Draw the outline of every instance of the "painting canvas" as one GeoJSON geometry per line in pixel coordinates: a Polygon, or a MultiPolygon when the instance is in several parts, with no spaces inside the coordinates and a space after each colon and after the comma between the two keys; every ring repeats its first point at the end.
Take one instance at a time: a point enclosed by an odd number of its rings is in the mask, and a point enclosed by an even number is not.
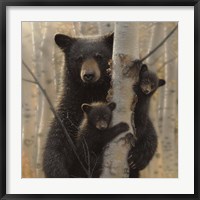
{"type": "Polygon", "coordinates": [[[22,178],[146,178],[178,178],[178,22],[68,22],[42,22],[22,22],[22,153],[22,178]]]}

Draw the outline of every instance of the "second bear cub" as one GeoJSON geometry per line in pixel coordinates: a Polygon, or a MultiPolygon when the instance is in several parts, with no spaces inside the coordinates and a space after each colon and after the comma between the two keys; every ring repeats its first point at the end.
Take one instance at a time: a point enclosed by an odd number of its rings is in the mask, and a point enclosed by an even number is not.
{"type": "Polygon", "coordinates": [[[77,145],[77,151],[81,160],[83,164],[87,170],[87,173],[85,172],[77,159],[75,159],[71,168],[70,173],[71,177],[99,177],[101,173],[102,166],[103,152],[104,148],[110,141],[123,132],[128,131],[129,127],[127,123],[122,122],[112,127],[109,127],[112,119],[112,111],[115,109],[116,105],[114,102],[108,103],[96,102],[98,103],[86,104],[82,104],[81,107],[84,113],[84,116],[79,132],[76,145],[77,145]]]}
{"type": "MultiPolygon", "coordinates": [[[[138,101],[135,108],[135,125],[137,130],[137,127],[145,128],[146,127],[146,123],[149,116],[150,99],[157,89],[162,86],[165,85],[165,80],[161,79],[158,78],[156,74],[148,70],[148,69],[147,65],[143,64],[141,68],[140,74],[139,77],[139,84],[134,87],[134,91],[136,92],[138,99],[138,101]]],[[[141,136],[141,134],[140,134],[136,137],[141,136]]]]}
{"type": "Polygon", "coordinates": [[[137,140],[134,147],[130,150],[129,155],[129,160],[128,158],[130,169],[130,177],[135,178],[139,177],[139,171],[145,168],[149,163],[151,159],[152,159],[157,147],[157,136],[156,131],[150,119],[149,115],[150,99],[157,89],[165,84],[165,80],[158,78],[156,74],[148,70],[148,65],[142,64],[140,73],[139,78],[139,83],[133,87],[138,97],[138,101],[135,107],[134,120],[136,130],[136,134],[137,140]]]}

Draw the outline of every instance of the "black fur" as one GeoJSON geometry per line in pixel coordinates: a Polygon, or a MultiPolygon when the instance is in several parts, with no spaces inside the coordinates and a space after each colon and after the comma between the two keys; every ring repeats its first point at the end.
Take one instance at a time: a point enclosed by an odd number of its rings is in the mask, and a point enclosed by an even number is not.
{"type": "Polygon", "coordinates": [[[146,65],[142,65],[139,79],[139,83],[134,87],[134,91],[136,92],[138,99],[135,109],[134,119],[136,131],[137,140],[134,147],[130,150],[129,155],[129,160],[128,158],[130,169],[130,177],[135,178],[139,177],[139,171],[145,168],[149,163],[151,159],[152,159],[157,147],[157,135],[152,123],[149,117],[149,112],[150,100],[155,91],[161,86],[165,84],[165,80],[157,78],[156,74],[148,70],[146,65]]]}
{"type": "Polygon", "coordinates": [[[128,131],[128,124],[122,122],[110,128],[109,129],[110,122],[112,118],[112,112],[115,108],[115,103],[111,103],[107,104],[98,102],[99,103],[93,103],[89,105],[87,104],[83,104],[82,108],[84,112],[84,116],[82,124],[81,124],[77,140],[77,151],[82,162],[87,170],[88,171],[84,171],[79,161],[75,158],[73,163],[69,171],[71,176],[72,177],[76,177],[83,178],[89,177],[98,178],[101,173],[103,158],[103,151],[105,146],[113,139],[118,135],[123,132],[128,131]]]}
{"type": "MultiPolygon", "coordinates": [[[[79,126],[83,117],[83,114],[81,110],[81,105],[84,103],[90,103],[96,101],[106,101],[107,92],[110,87],[110,77],[106,70],[109,68],[109,61],[112,57],[113,35],[106,36],[101,38],[93,39],[79,39],[71,38],[65,35],[57,34],[55,40],[58,46],[63,50],[65,57],[65,70],[63,86],[64,84],[64,92],[61,98],[57,111],[57,113],[61,119],[73,141],[75,140],[79,126]],[[87,83],[83,82],[80,76],[82,64],[84,61],[92,58],[97,62],[101,73],[100,77],[97,82],[87,83]]],[[[71,148],[67,142],[66,137],[60,125],[55,118],[51,124],[44,152],[43,167],[46,177],[59,178],[69,177],[68,170],[71,164],[72,156],[71,148]]]]}

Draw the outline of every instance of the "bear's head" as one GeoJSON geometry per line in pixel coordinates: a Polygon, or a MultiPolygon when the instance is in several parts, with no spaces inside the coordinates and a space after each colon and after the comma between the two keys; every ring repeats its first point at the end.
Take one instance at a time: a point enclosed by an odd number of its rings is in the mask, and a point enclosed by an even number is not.
{"type": "Polygon", "coordinates": [[[152,95],[157,89],[157,88],[162,86],[165,85],[165,80],[163,79],[159,79],[156,74],[148,70],[147,65],[143,64],[140,72],[140,84],[139,84],[142,91],[145,95],[152,95]]]}
{"type": "Polygon", "coordinates": [[[82,104],[81,108],[85,114],[86,119],[87,117],[88,124],[95,128],[99,130],[104,130],[108,128],[110,124],[112,117],[112,112],[116,107],[116,103],[112,102],[111,103],[95,102],[97,103],[87,104],[82,104]]]}
{"type": "Polygon", "coordinates": [[[90,37],[86,38],[73,38],[66,35],[60,34],[55,34],[55,40],[56,44],[61,48],[65,55],[65,61],[66,63],[68,76],[74,80],[88,85],[93,84],[99,84],[105,81],[109,76],[108,70],[109,68],[109,62],[112,57],[113,41],[113,34],[108,35],[94,38],[90,37]]]}

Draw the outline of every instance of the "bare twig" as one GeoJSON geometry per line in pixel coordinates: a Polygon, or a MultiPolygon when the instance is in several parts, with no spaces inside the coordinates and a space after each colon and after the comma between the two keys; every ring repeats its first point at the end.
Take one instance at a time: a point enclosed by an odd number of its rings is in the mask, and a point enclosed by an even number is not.
{"type": "Polygon", "coordinates": [[[144,57],[141,59],[141,63],[142,62],[148,58],[150,56],[156,51],[158,50],[156,49],[159,49],[167,40],[177,29],[178,27],[178,23],[173,29],[160,43],[151,51],[144,57]]]}
{"type": "Polygon", "coordinates": [[[96,157],[96,161],[92,169],[91,174],[91,178],[93,174],[96,166],[100,157],[100,156],[97,157],[95,153],[94,154],[96,157]]]}
{"type": "Polygon", "coordinates": [[[87,142],[86,141],[84,136],[83,135],[83,140],[85,144],[86,148],[86,151],[88,155],[87,154],[88,162],[87,160],[88,164],[88,174],[91,175],[90,170],[90,154],[87,142]]]}
{"type": "Polygon", "coordinates": [[[85,160],[86,164],[87,162],[87,157],[86,152],[85,145],[82,141],[81,143],[83,148],[83,152],[85,160]]]}
{"type": "Polygon", "coordinates": [[[29,82],[34,84],[38,84],[34,81],[23,78],[21,79],[24,81],[29,82]]]}
{"type": "Polygon", "coordinates": [[[31,75],[35,81],[36,82],[30,82],[37,84],[44,95],[50,107],[50,108],[58,122],[62,128],[66,136],[67,140],[73,151],[75,155],[85,172],[88,176],[89,178],[90,174],[88,174],[88,170],[85,167],[81,161],[79,156],[76,150],[77,150],[76,147],[73,142],[64,125],[61,119],[56,112],[50,99],[45,90],[42,86],[37,78],[28,66],[24,61],[23,59],[22,62],[24,66],[28,71],[31,75]]]}
{"type": "Polygon", "coordinates": [[[67,113],[67,118],[68,120],[71,124],[73,126],[77,129],[75,130],[79,130],[79,128],[73,123],[69,117],[68,111],[67,113]]]}

